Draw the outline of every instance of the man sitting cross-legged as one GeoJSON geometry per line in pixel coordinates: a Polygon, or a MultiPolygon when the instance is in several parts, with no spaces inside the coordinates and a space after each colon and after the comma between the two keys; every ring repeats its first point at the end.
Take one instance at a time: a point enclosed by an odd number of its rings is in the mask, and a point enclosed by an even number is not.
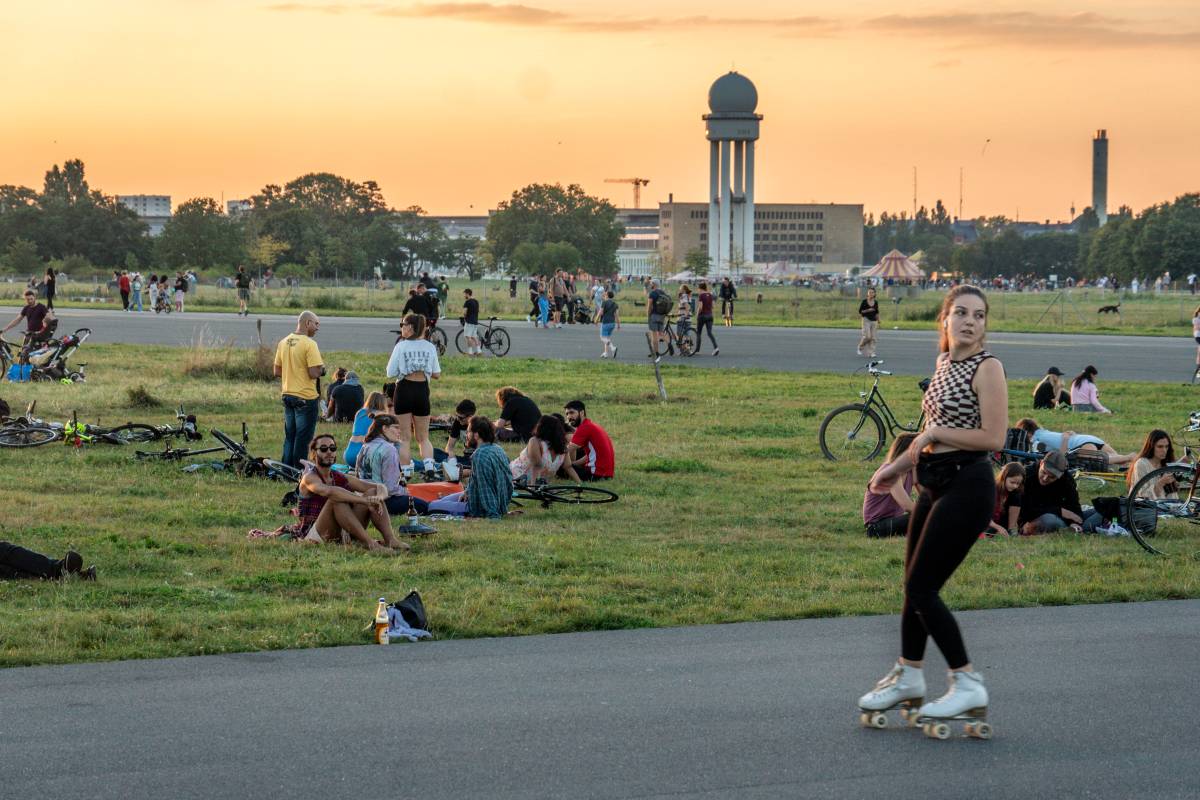
{"type": "Polygon", "coordinates": [[[303,473],[299,486],[300,536],[306,540],[348,543],[351,539],[371,550],[407,550],[410,546],[396,539],[386,505],[389,490],[381,484],[369,482],[331,470],[337,456],[337,443],[331,434],[318,434],[309,445],[309,458],[316,467],[303,473]],[[376,542],[363,526],[368,518],[384,538],[383,544],[376,542]]]}
{"type": "Polygon", "coordinates": [[[428,509],[432,513],[445,513],[454,515],[497,519],[507,515],[512,496],[513,485],[507,456],[502,448],[495,443],[495,430],[491,420],[477,415],[471,418],[468,428],[467,445],[474,448],[469,479],[466,490],[431,502],[428,509]]]}

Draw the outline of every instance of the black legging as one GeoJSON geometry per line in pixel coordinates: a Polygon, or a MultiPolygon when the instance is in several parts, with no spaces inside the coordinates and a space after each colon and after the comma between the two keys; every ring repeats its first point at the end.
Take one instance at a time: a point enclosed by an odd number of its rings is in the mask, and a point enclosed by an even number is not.
{"type": "Polygon", "coordinates": [[[711,314],[702,314],[697,316],[697,323],[696,344],[698,352],[701,341],[701,336],[706,332],[714,350],[719,347],[713,333],[713,318],[711,314]]]}
{"type": "Polygon", "coordinates": [[[533,316],[535,319],[540,315],[539,300],[538,294],[534,292],[530,292],[531,309],[529,315],[533,316]]]}
{"type": "Polygon", "coordinates": [[[52,291],[48,291],[46,297],[46,304],[47,310],[54,310],[54,303],[55,293],[52,291]]]}
{"type": "Polygon", "coordinates": [[[927,637],[932,637],[951,669],[959,669],[970,662],[955,618],[939,597],[940,590],[964,559],[991,519],[995,501],[995,487],[992,468],[988,460],[980,459],[962,466],[946,488],[936,493],[924,488],[915,504],[907,534],[905,592],[901,621],[901,655],[906,660],[919,661],[924,658],[927,637]]]}

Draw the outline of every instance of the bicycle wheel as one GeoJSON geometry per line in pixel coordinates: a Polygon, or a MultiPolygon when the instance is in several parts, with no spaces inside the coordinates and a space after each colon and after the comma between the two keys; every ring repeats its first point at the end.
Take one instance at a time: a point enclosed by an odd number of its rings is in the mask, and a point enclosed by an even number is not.
{"type": "Polygon", "coordinates": [[[542,487],[536,491],[543,497],[553,502],[573,504],[595,504],[615,502],[619,496],[614,492],[597,487],[582,485],[553,485],[542,487]]]}
{"type": "Polygon", "coordinates": [[[500,327],[494,327],[488,337],[486,345],[489,351],[496,357],[503,357],[509,352],[511,345],[511,340],[509,335],[505,329],[500,327]]]}
{"type": "Polygon", "coordinates": [[[161,437],[160,431],[153,426],[137,423],[129,423],[103,432],[95,432],[97,437],[110,443],[119,444],[153,441],[161,437]]]}
{"type": "Polygon", "coordinates": [[[246,448],[239,443],[233,440],[221,431],[217,429],[211,429],[210,433],[215,438],[235,457],[244,459],[249,457],[246,448]]]}
{"type": "Polygon", "coordinates": [[[875,411],[860,403],[843,405],[829,412],[823,420],[819,429],[819,445],[825,457],[830,460],[871,460],[878,456],[882,450],[885,442],[884,425],[875,411]]]}
{"type": "Polygon", "coordinates": [[[683,335],[679,336],[676,343],[677,350],[681,356],[688,357],[695,355],[696,349],[696,330],[690,326],[684,329],[683,335]]]}
{"type": "Polygon", "coordinates": [[[272,478],[283,481],[292,482],[298,482],[302,476],[302,471],[285,463],[278,461],[264,458],[260,460],[262,465],[266,468],[266,476],[272,478]]]}
{"type": "Polygon", "coordinates": [[[1126,503],[1124,525],[1140,545],[1149,552],[1162,555],[1195,552],[1200,545],[1200,506],[1200,488],[1192,488],[1196,470],[1185,465],[1172,465],[1155,470],[1146,475],[1133,486],[1126,503]],[[1153,499],[1146,497],[1155,486],[1159,492],[1165,490],[1159,483],[1165,478],[1172,478],[1177,487],[1176,497],[1153,499]]]}
{"type": "Polygon", "coordinates": [[[466,338],[464,330],[460,329],[455,336],[455,346],[459,354],[466,354],[465,344],[466,338]]]}
{"type": "Polygon", "coordinates": [[[436,327],[429,333],[429,341],[434,344],[439,357],[444,355],[448,344],[446,335],[441,329],[436,327]]]}
{"type": "Polygon", "coordinates": [[[20,448],[41,446],[60,439],[60,432],[50,427],[10,427],[0,430],[0,447],[20,448]]]}

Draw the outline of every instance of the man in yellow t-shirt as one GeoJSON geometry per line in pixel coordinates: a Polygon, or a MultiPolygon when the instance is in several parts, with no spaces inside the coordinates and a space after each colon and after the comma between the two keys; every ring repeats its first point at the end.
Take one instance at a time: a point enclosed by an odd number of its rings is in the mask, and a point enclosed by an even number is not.
{"type": "Polygon", "coordinates": [[[274,376],[282,378],[282,400],[284,412],[284,437],[282,461],[299,469],[301,459],[308,451],[308,446],[315,433],[319,412],[317,380],[324,372],[323,360],[314,338],[320,324],[318,317],[312,312],[307,310],[298,315],[296,331],[280,341],[277,347],[274,360],[274,376]]]}

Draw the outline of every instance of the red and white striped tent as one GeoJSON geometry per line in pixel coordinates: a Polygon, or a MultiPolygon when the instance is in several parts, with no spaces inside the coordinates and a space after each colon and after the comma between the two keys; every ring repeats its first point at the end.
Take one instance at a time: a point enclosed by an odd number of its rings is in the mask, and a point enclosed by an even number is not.
{"type": "Polygon", "coordinates": [[[910,280],[923,278],[924,274],[919,267],[915,264],[905,255],[894,248],[882,258],[879,263],[861,275],[863,277],[905,280],[910,280]]]}

